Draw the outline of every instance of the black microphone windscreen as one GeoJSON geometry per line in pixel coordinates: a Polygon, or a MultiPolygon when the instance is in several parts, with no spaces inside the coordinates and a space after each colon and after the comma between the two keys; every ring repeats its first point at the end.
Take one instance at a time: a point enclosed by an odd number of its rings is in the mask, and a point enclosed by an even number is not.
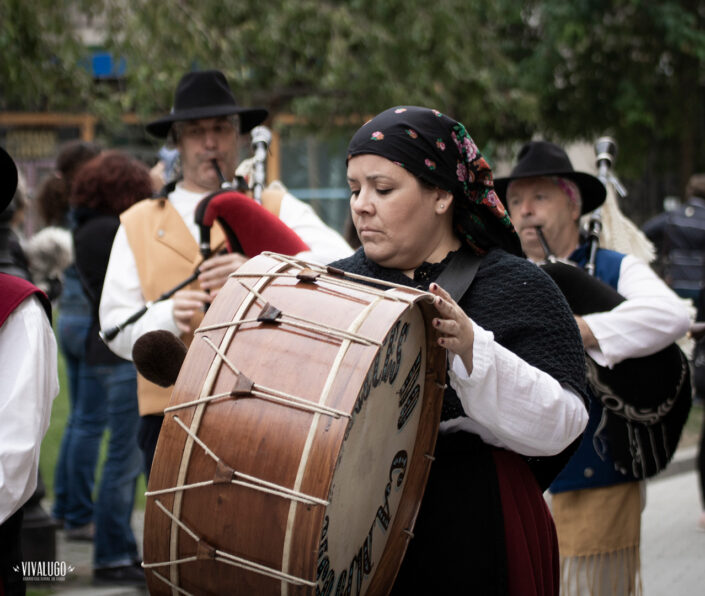
{"type": "Polygon", "coordinates": [[[150,331],[143,335],[135,342],[132,352],[132,357],[138,372],[148,380],[162,387],[168,387],[174,385],[187,352],[187,348],[183,341],[171,332],[164,330],[150,331]]]}

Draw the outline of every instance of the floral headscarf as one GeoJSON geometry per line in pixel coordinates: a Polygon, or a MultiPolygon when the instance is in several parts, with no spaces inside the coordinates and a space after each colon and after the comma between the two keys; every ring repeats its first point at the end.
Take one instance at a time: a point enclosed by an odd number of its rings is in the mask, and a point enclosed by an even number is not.
{"type": "Polygon", "coordinates": [[[476,254],[484,254],[492,247],[500,247],[516,255],[522,255],[520,241],[505,209],[494,190],[492,171],[462,124],[436,110],[411,106],[400,106],[386,110],[364,124],[355,134],[349,143],[347,159],[362,154],[377,154],[404,168],[427,183],[452,193],[455,199],[454,226],[459,237],[467,243],[476,254]]]}

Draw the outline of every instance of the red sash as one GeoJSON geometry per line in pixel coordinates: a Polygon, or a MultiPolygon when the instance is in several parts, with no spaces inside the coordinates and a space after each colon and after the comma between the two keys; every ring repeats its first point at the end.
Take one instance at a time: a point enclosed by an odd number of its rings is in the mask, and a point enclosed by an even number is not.
{"type": "Polygon", "coordinates": [[[2,326],[11,313],[27,298],[33,294],[37,294],[51,322],[51,305],[49,300],[45,293],[29,282],[21,278],[0,272],[0,326],[2,326]]]}
{"type": "Polygon", "coordinates": [[[535,479],[524,459],[517,454],[501,449],[493,449],[492,454],[496,467],[502,507],[507,555],[507,572],[510,596],[516,595],[529,596],[554,596],[559,594],[559,561],[557,537],[554,522],[535,479]]]}

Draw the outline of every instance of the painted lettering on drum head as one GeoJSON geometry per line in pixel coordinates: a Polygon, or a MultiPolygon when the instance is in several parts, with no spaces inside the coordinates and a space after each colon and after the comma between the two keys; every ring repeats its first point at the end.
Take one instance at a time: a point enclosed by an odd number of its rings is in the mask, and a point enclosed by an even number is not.
{"type": "Polygon", "coordinates": [[[393,525],[401,501],[419,426],[427,357],[425,331],[422,316],[418,309],[409,309],[394,323],[377,352],[358,394],[339,455],[319,544],[316,593],[322,595],[364,595],[374,575],[392,531],[401,532],[393,525]]]}

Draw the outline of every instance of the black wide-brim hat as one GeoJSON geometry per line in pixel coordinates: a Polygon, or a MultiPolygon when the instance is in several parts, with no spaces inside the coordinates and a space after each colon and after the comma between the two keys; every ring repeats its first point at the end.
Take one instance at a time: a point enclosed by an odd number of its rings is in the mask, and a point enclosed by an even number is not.
{"type": "Polygon", "coordinates": [[[246,108],[238,105],[223,73],[216,70],[190,72],[183,76],[179,82],[175,93],[173,106],[171,111],[168,115],[147,124],[145,129],[153,135],[160,138],[166,138],[173,122],[180,121],[225,116],[237,114],[240,120],[240,129],[242,133],[246,133],[266,119],[269,112],[263,108],[246,108]]]}
{"type": "Polygon", "coordinates": [[[17,168],[13,160],[7,152],[0,146],[0,214],[4,211],[11,201],[16,191],[18,180],[18,175],[17,168]]]}
{"type": "Polygon", "coordinates": [[[494,179],[494,187],[502,202],[507,206],[506,195],[509,183],[518,179],[538,177],[555,176],[568,179],[574,182],[580,190],[582,205],[582,214],[588,213],[602,205],[606,197],[606,189],[602,182],[596,177],[587,173],[575,171],[567,154],[562,148],[552,143],[544,141],[531,141],[523,146],[517,155],[517,163],[508,177],[494,179]]]}

